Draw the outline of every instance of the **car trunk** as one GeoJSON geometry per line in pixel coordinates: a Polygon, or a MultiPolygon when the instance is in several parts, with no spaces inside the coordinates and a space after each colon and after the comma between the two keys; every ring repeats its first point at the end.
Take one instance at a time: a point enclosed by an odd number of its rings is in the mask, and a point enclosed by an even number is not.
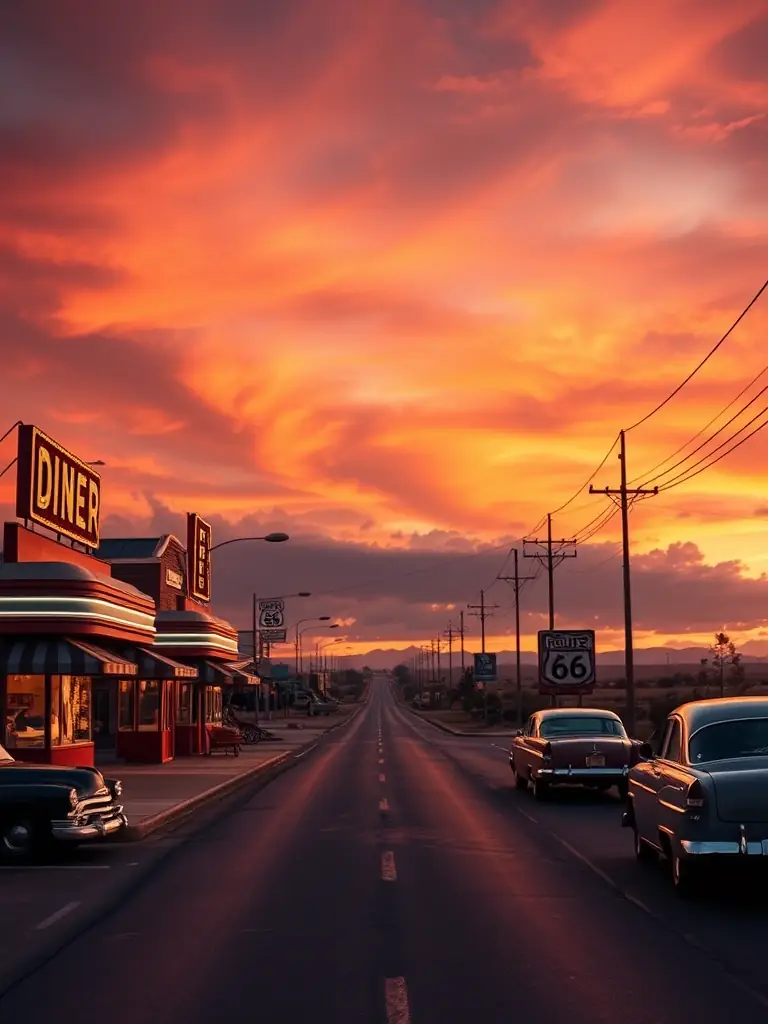
{"type": "Polygon", "coordinates": [[[732,823],[768,823],[768,757],[734,759],[722,762],[709,770],[714,786],[718,818],[722,821],[732,823]]]}
{"type": "Polygon", "coordinates": [[[573,768],[596,767],[621,768],[630,763],[630,742],[620,737],[600,736],[583,736],[581,737],[560,737],[550,739],[553,768],[573,768]]]}

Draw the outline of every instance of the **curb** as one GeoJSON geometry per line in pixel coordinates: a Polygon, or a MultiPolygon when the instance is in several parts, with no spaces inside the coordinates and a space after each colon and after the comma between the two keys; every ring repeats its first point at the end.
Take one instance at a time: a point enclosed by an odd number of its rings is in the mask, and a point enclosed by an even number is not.
{"type": "Polygon", "coordinates": [[[400,705],[404,707],[418,720],[425,722],[446,733],[455,736],[464,737],[487,738],[490,736],[501,738],[511,738],[515,735],[514,731],[505,732],[487,733],[463,731],[454,729],[444,724],[422,716],[416,711],[405,704],[400,705]]]}
{"type": "Polygon", "coordinates": [[[274,776],[281,773],[277,770],[288,761],[299,758],[312,749],[327,735],[352,721],[364,705],[362,704],[343,719],[326,729],[320,737],[310,740],[300,746],[282,752],[250,769],[180,803],[166,809],[134,826],[128,825],[120,841],[124,843],[139,842],[166,825],[179,822],[214,800],[227,796],[263,774],[274,776]]]}
{"type": "MultiPolygon", "coordinates": [[[[148,861],[144,868],[116,887],[101,904],[84,913],[80,918],[73,916],[69,926],[61,930],[49,945],[32,954],[19,966],[9,971],[0,970],[0,1003],[9,992],[24,982],[54,959],[61,952],[115,911],[148,880],[151,876],[182,844],[169,845],[148,861]]],[[[286,752],[227,783],[256,782],[265,787],[274,778],[300,763],[302,754],[317,746],[327,734],[348,724],[363,710],[367,702],[362,702],[349,716],[333,725],[318,739],[286,752]]],[[[165,815],[162,826],[189,816],[210,801],[194,798],[184,803],[184,812],[175,817],[163,812],[144,824],[165,815]]],[[[234,794],[239,787],[230,784],[228,793],[223,795],[221,785],[199,796],[209,797],[213,791],[216,797],[234,794]]],[[[157,824],[151,831],[156,831],[161,825],[157,824]]]]}

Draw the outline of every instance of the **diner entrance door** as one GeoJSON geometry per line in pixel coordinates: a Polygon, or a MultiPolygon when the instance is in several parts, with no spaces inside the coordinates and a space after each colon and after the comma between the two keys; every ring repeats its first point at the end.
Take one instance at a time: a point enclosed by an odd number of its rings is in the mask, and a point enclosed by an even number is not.
{"type": "Polygon", "coordinates": [[[94,680],[92,684],[92,699],[93,713],[92,732],[96,753],[108,754],[114,754],[116,749],[117,723],[117,685],[115,680],[110,679],[94,680]]]}

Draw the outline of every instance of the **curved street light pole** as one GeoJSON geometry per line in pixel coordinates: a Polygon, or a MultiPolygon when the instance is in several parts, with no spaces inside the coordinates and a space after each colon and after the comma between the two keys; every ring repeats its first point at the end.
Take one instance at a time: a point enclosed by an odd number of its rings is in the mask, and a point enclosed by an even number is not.
{"type": "MultiPolygon", "coordinates": [[[[305,633],[311,631],[316,627],[310,626],[301,630],[299,634],[299,653],[301,670],[303,673],[303,655],[302,638],[305,633]]],[[[339,627],[338,623],[333,623],[325,628],[332,629],[338,629],[339,627]]],[[[312,672],[312,662],[311,649],[310,651],[310,658],[309,671],[312,672]]]]}
{"type": "Polygon", "coordinates": [[[295,670],[297,675],[301,674],[301,633],[299,628],[302,623],[312,622],[316,623],[330,621],[330,616],[324,616],[304,618],[298,620],[295,624],[295,670]]]}
{"type": "Polygon", "coordinates": [[[209,550],[212,552],[222,547],[236,543],[256,541],[262,541],[270,543],[280,543],[288,541],[290,539],[288,534],[280,532],[276,532],[261,536],[253,536],[232,538],[212,546],[209,550]]]}

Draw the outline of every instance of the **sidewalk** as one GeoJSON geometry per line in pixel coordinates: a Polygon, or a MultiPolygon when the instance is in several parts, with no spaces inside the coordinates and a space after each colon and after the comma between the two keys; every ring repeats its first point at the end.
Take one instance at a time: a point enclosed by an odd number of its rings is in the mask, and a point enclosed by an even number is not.
{"type": "Polygon", "coordinates": [[[425,721],[444,732],[454,736],[465,737],[515,737],[517,730],[516,726],[502,725],[485,726],[483,722],[473,723],[471,719],[466,719],[467,728],[462,729],[455,726],[461,724],[461,720],[456,721],[456,716],[463,713],[447,711],[418,711],[405,702],[400,702],[401,706],[407,708],[416,718],[425,721]],[[445,721],[440,716],[454,716],[452,725],[445,721]]]}
{"type": "Polygon", "coordinates": [[[243,785],[255,776],[268,773],[312,747],[325,734],[347,723],[365,705],[357,703],[334,715],[323,718],[277,719],[262,722],[263,727],[277,736],[276,740],[264,740],[252,746],[243,746],[239,757],[218,750],[209,756],[179,758],[163,765],[130,764],[110,766],[109,775],[119,778],[123,784],[122,801],[129,824],[125,837],[127,841],[143,839],[159,828],[188,815],[198,807],[243,785]]]}

